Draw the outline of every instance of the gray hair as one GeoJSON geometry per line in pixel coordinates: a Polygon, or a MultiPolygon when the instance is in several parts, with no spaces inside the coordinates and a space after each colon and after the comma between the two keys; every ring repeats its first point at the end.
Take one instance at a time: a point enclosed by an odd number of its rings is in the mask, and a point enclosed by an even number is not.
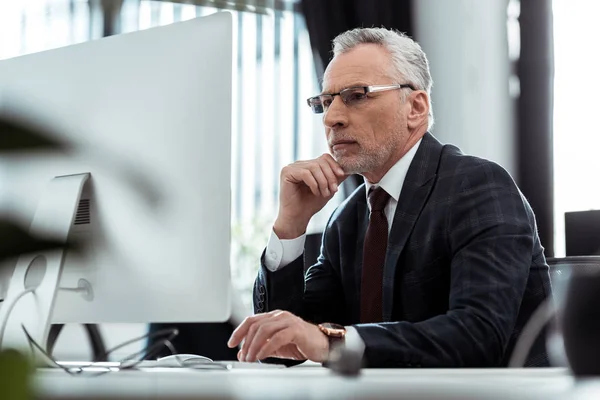
{"type": "Polygon", "coordinates": [[[355,47],[362,44],[374,44],[382,46],[390,53],[394,69],[392,73],[399,81],[396,83],[410,83],[417,89],[427,91],[429,102],[428,129],[432,127],[434,122],[433,111],[431,103],[431,90],[433,83],[430,72],[427,58],[420,45],[405,34],[395,30],[390,30],[383,28],[357,28],[345,32],[337,36],[333,41],[333,53],[334,57],[340,54],[346,53],[355,47]],[[404,82],[400,82],[403,78],[404,82]]]}

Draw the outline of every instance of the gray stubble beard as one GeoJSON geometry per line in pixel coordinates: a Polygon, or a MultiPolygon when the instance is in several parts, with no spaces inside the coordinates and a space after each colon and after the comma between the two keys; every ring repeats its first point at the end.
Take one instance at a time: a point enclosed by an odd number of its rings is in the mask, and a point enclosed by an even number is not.
{"type": "Polygon", "coordinates": [[[391,141],[380,147],[388,151],[373,152],[371,155],[361,147],[359,153],[348,157],[337,157],[333,154],[334,158],[342,168],[346,174],[363,174],[375,170],[383,165],[395,151],[398,144],[391,141]]]}

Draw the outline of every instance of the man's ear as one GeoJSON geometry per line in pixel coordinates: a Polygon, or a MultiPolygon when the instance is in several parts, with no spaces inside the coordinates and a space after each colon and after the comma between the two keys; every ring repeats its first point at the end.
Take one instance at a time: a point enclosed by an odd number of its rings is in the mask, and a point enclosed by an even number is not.
{"type": "Polygon", "coordinates": [[[428,96],[426,92],[421,90],[412,92],[407,99],[410,105],[410,108],[407,117],[407,123],[409,128],[416,128],[422,125],[426,122],[428,118],[429,108],[429,100],[428,96]]]}

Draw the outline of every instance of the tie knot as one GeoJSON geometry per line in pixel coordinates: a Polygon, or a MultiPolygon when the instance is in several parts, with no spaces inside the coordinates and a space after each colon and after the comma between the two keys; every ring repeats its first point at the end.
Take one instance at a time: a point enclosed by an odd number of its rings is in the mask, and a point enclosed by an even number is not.
{"type": "Polygon", "coordinates": [[[385,207],[386,204],[390,196],[383,188],[379,187],[378,188],[370,190],[368,199],[371,207],[371,211],[382,211],[385,207]]]}

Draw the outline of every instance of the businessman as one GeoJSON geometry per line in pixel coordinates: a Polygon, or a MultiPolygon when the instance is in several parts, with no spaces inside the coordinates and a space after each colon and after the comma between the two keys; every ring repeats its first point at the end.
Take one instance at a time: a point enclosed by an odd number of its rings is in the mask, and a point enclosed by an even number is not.
{"type": "MultiPolygon", "coordinates": [[[[442,144],[429,133],[434,120],[430,98],[432,83],[427,58],[419,45],[405,35],[381,28],[352,29],[338,36],[333,43],[334,56],[324,75],[322,93],[307,100],[314,113],[322,114],[330,153],[313,160],[296,162],[281,169],[279,209],[254,287],[255,314],[242,322],[230,337],[229,346],[242,345],[237,358],[251,362],[269,357],[326,362],[335,346],[361,347],[363,364],[368,367],[505,367],[521,330],[540,303],[551,294],[549,271],[538,235],[533,211],[509,174],[495,163],[463,154],[457,147],[442,144]],[[302,257],[306,227],[311,217],[331,199],[342,181],[351,174],[361,174],[366,181],[334,211],[323,234],[321,252],[316,264],[304,274],[302,257]]],[[[527,366],[544,366],[548,364],[544,343],[539,339],[529,354],[527,366]]]]}

